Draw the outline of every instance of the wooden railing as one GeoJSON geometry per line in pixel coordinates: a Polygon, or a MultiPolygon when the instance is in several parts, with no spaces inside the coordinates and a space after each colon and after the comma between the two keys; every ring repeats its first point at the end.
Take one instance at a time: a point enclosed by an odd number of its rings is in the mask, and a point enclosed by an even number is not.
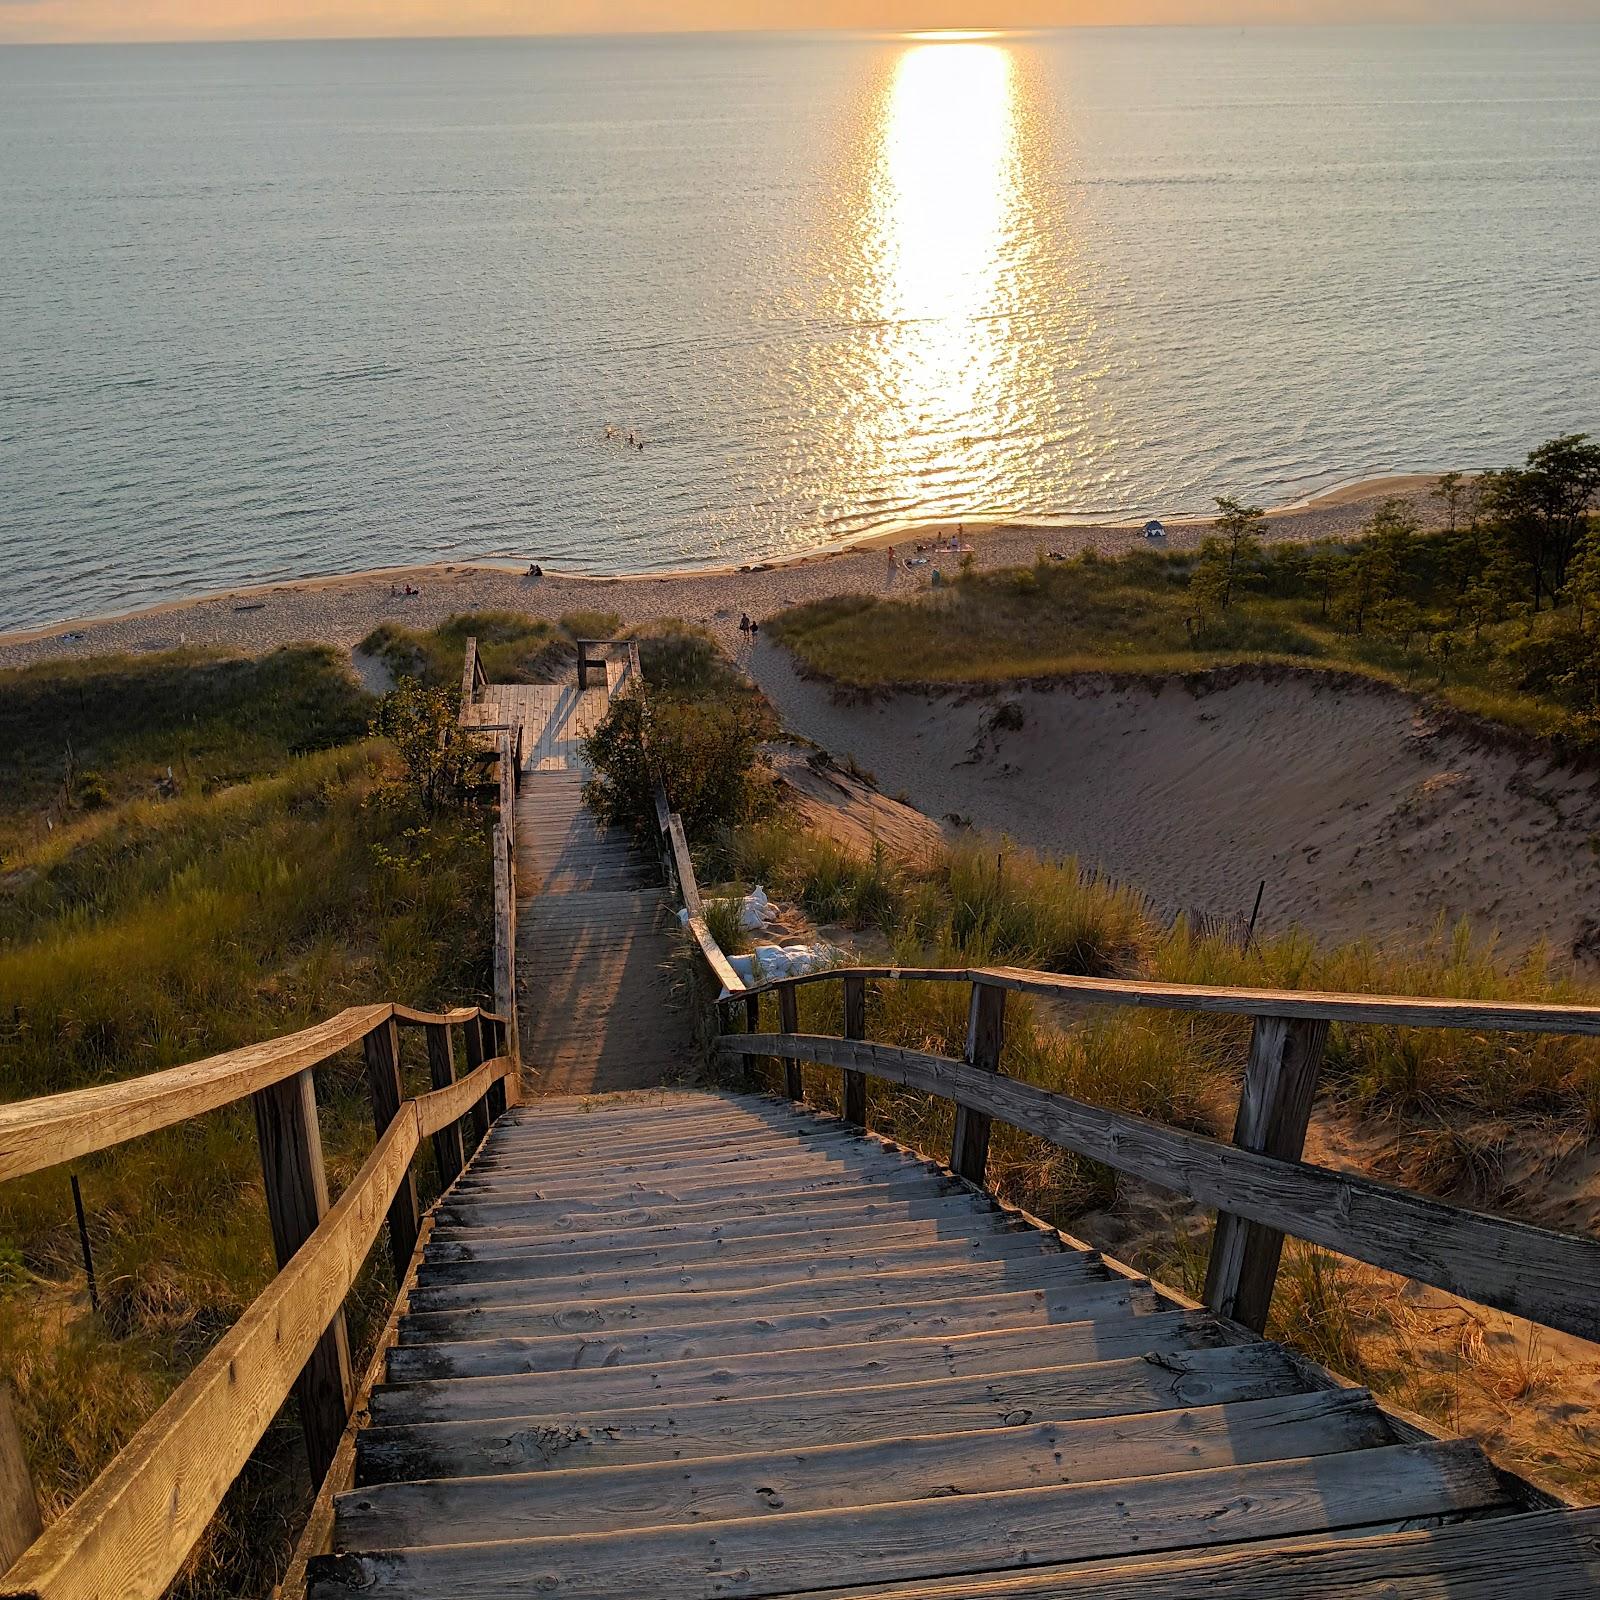
{"type": "MultiPolygon", "coordinates": [[[[430,1141],[441,1187],[452,1183],[497,1116],[517,1098],[516,1056],[507,1016],[471,1007],[438,1014],[382,1004],[354,1007],[301,1032],[128,1081],[0,1106],[0,1180],[20,1177],[188,1120],[247,1097],[253,1104],[268,1215],[280,1272],[72,1507],[29,1543],[0,1581],[0,1596],[47,1600],[154,1600],[166,1590],[285,1400],[294,1393],[314,1482],[321,1482],[346,1430],[355,1394],[343,1303],[385,1223],[397,1282],[403,1281],[418,1241],[420,1219],[412,1163],[424,1140],[430,1141]],[[375,1147],[337,1202],[329,1206],[312,1068],[356,1044],[362,1048],[377,1138],[375,1147]],[[402,1085],[398,1027],[425,1030],[431,1092],[407,1099],[402,1085]],[[468,1073],[457,1080],[453,1035],[462,1034],[468,1073]]],[[[7,1530],[36,1527],[31,1489],[12,1464],[0,1477],[0,1549],[8,1548],[7,1530]]]]}
{"type": "Polygon", "coordinates": [[[1462,1209],[1364,1178],[1305,1163],[1302,1155],[1323,1049],[1330,1023],[1600,1036],[1600,1008],[1191,986],[1058,976],[1008,968],[952,969],[853,967],[755,985],[744,995],[747,1032],[734,1034],[731,998],[720,1001],[723,1051],[734,1057],[783,1060],[789,1096],[803,1098],[803,1062],[842,1069],[844,1116],[860,1126],[866,1123],[865,1077],[874,1076],[951,1100],[958,1108],[949,1165],[972,1183],[984,1184],[991,1123],[995,1119],[1218,1211],[1203,1299],[1214,1311],[1264,1331],[1286,1234],[1580,1338],[1600,1339],[1600,1242],[1462,1209]],[[1232,1144],[1096,1105],[1001,1075],[1006,1000],[1015,991],[1083,1005],[1133,1006],[1251,1017],[1253,1030],[1232,1144]],[[867,984],[891,980],[970,984],[969,1023],[963,1060],[866,1041],[867,984]],[[841,1036],[799,1034],[797,989],[816,982],[843,986],[841,1036]],[[758,1032],[761,996],[776,994],[780,1031],[758,1032]]]}

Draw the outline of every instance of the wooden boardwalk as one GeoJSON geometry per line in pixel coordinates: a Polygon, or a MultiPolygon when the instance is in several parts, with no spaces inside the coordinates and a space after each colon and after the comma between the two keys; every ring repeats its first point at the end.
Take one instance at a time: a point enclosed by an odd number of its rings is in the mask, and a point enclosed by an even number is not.
{"type": "Polygon", "coordinates": [[[1597,1593],[1596,1513],[1518,1510],[1514,1490],[1470,1443],[1430,1438],[1276,1345],[1185,1304],[1013,1213],[946,1172],[833,1120],[762,1096],[659,1094],[600,1102],[549,1100],[511,1113],[440,1205],[356,1453],[356,1488],[338,1498],[334,1552],[315,1561],[312,1596],[497,1600],[536,1595],[693,1600],[708,1596],[1089,1597],[1488,1600],[1513,1592],[1551,1599],[1597,1593]]]}
{"type": "Polygon", "coordinates": [[[582,785],[590,774],[582,758],[581,742],[603,718],[611,700],[609,687],[494,684],[474,709],[481,723],[523,725],[523,778],[516,805],[518,1023],[529,1094],[542,1094],[643,1087],[677,1080],[688,1065],[690,1020],[669,1005],[670,910],[663,895],[659,867],[627,835],[601,826],[582,803],[582,785]]]}

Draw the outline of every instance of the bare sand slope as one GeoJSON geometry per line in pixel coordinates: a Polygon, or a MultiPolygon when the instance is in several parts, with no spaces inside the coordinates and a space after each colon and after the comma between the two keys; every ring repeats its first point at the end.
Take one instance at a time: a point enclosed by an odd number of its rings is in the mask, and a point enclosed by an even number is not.
{"type": "Polygon", "coordinates": [[[972,696],[894,695],[872,704],[836,704],[827,686],[799,679],[785,653],[763,643],[751,665],[789,728],[872,771],[883,789],[944,820],[955,814],[1040,852],[1070,854],[1146,891],[1163,910],[1249,911],[1259,880],[1267,880],[1261,925],[1273,931],[1297,922],[1323,939],[1424,933],[1440,915],[1497,931],[1503,952],[1518,955],[1543,938],[1560,957],[1593,943],[1600,904],[1600,785],[1596,778],[1480,746],[1440,726],[1403,694],[1319,685],[1304,678],[1240,682],[1196,696],[1181,685],[1118,687],[1102,681],[972,696]]]}

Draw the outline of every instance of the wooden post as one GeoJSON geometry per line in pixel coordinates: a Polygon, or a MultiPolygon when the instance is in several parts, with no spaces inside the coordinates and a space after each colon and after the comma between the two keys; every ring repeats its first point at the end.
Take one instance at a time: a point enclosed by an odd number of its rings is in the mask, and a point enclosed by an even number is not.
{"type": "MultiPolygon", "coordinates": [[[[427,1046],[431,1086],[435,1089],[444,1088],[454,1083],[456,1077],[452,1042],[449,1023],[427,1024],[427,1046]]],[[[433,1148],[441,1189],[447,1189],[459,1175],[466,1162],[460,1120],[448,1125],[433,1136],[433,1148]]]]}
{"type": "MultiPolygon", "coordinates": [[[[974,981],[971,994],[965,1059],[971,1064],[991,1072],[998,1072],[1004,1036],[1004,1016],[1008,991],[995,985],[974,981]]],[[[991,1120],[987,1114],[962,1106],[957,1106],[950,1165],[955,1174],[981,1186],[985,1179],[991,1120]]]]}
{"type": "MultiPolygon", "coordinates": [[[[843,1038],[862,1041],[866,1036],[866,997],[865,980],[857,975],[843,978],[843,1038]]],[[[845,1069],[842,1073],[842,1113],[845,1121],[864,1128],[867,1121],[865,1073],[845,1069]]]]}
{"type": "MultiPolygon", "coordinates": [[[[492,1122],[504,1114],[507,1107],[507,1096],[505,1084],[503,1080],[491,1086],[485,1098],[486,1118],[492,1122]]],[[[490,1045],[491,1057],[509,1055],[511,1050],[509,1022],[503,1021],[488,1024],[493,1039],[490,1045]]]]}
{"type": "MultiPolygon", "coordinates": [[[[792,983],[786,983],[777,990],[780,1019],[780,1031],[786,1034],[798,1033],[796,988],[792,983]]],[[[784,1063],[785,1091],[791,1100],[800,1101],[804,1100],[804,1089],[802,1067],[798,1061],[786,1059],[784,1063]]]]}
{"type": "MultiPolygon", "coordinates": [[[[399,1112],[404,1098],[400,1069],[397,1027],[392,1017],[366,1035],[363,1046],[376,1131],[381,1136],[399,1112]]],[[[420,1218],[414,1175],[408,1171],[397,1191],[388,1211],[390,1250],[397,1285],[403,1285],[420,1229],[420,1218]]]]}
{"type": "Polygon", "coordinates": [[[0,1576],[12,1566],[41,1533],[42,1523],[20,1429],[15,1418],[10,1384],[0,1379],[0,1576]]]}
{"type": "MultiPolygon", "coordinates": [[[[1239,1148],[1297,1161],[1302,1153],[1328,1028],[1326,1020],[1256,1017],[1233,1141],[1239,1148]]],[[[1284,1238],[1279,1231],[1219,1211],[1203,1298],[1208,1307],[1260,1333],[1265,1330],[1284,1238]]]]}
{"type": "MultiPolygon", "coordinates": [[[[464,1030],[466,1055],[469,1074],[490,1057],[492,1046],[486,1047],[485,1034],[490,1031],[489,1024],[480,1016],[466,1022],[464,1030]]],[[[468,1115],[473,1153],[477,1150],[487,1135],[489,1124],[488,1108],[484,1099],[473,1103],[468,1115]]]]}
{"type": "Polygon", "coordinates": [[[757,992],[746,995],[745,1002],[745,1032],[755,1033],[760,1031],[760,996],[757,992]]]}
{"type": "MultiPolygon", "coordinates": [[[[327,1212],[329,1201],[312,1072],[309,1068],[252,1096],[268,1214],[277,1262],[280,1271],[305,1243],[327,1212]]],[[[345,1317],[341,1309],[329,1323],[294,1387],[313,1484],[321,1484],[334,1457],[353,1402],[354,1390],[345,1317]]]]}

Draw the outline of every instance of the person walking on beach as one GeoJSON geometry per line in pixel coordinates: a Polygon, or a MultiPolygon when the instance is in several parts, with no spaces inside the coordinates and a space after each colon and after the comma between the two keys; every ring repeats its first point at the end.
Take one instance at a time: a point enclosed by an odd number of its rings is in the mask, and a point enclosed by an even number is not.
{"type": "Polygon", "coordinates": [[[887,581],[892,584],[896,575],[898,564],[896,548],[891,544],[887,551],[887,581]]]}
{"type": "Polygon", "coordinates": [[[745,642],[748,644],[752,626],[751,620],[748,613],[742,613],[739,624],[739,628],[745,642]]]}

